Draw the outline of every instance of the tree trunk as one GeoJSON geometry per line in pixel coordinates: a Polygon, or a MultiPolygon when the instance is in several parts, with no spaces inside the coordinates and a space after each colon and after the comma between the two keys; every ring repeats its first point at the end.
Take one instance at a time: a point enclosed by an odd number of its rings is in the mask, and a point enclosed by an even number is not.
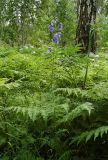
{"type": "Polygon", "coordinates": [[[88,51],[89,48],[90,50],[90,51],[95,53],[96,49],[96,32],[93,30],[91,30],[91,26],[95,24],[96,18],[96,0],[77,0],[77,19],[78,21],[76,33],[76,42],[77,44],[81,44],[81,52],[83,53],[87,53],[88,51]]]}

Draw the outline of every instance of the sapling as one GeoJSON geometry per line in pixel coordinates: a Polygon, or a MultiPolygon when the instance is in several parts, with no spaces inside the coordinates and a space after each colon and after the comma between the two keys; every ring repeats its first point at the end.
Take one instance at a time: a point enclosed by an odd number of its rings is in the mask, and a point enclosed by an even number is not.
{"type": "Polygon", "coordinates": [[[85,74],[83,87],[85,90],[87,80],[89,67],[89,63],[90,61],[89,60],[91,48],[91,42],[92,44],[91,40],[92,42],[92,36],[94,32],[94,29],[91,29],[89,33],[89,41],[87,55],[87,59],[88,57],[87,61],[85,74]]]}

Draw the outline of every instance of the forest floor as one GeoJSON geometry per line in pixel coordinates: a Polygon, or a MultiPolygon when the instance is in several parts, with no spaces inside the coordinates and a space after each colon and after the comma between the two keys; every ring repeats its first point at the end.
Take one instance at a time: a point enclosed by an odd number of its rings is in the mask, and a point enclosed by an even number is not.
{"type": "Polygon", "coordinates": [[[48,53],[46,48],[38,48],[26,47],[18,49],[4,46],[0,48],[0,160],[97,160],[95,159],[107,160],[108,150],[108,134],[107,136],[108,128],[108,54],[103,52],[99,52],[95,55],[91,53],[89,57],[85,55],[81,55],[74,53],[76,49],[71,47],[63,50],[55,48],[54,52],[48,53]],[[88,72],[86,77],[86,71],[88,72]]]}

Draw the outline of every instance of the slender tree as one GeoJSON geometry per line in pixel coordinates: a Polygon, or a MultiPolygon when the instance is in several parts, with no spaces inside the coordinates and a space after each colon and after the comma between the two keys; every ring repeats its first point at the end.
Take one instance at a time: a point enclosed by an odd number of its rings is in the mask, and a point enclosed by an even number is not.
{"type": "Polygon", "coordinates": [[[92,25],[94,25],[96,21],[96,0],[77,0],[77,22],[78,20],[77,25],[76,36],[76,40],[77,44],[81,44],[81,52],[85,53],[89,52],[88,51],[89,44],[91,44],[90,49],[90,51],[95,53],[96,47],[96,32],[93,30],[92,25]],[[88,42],[91,40],[91,43],[88,42]],[[91,32],[91,37],[90,35],[91,32]]]}

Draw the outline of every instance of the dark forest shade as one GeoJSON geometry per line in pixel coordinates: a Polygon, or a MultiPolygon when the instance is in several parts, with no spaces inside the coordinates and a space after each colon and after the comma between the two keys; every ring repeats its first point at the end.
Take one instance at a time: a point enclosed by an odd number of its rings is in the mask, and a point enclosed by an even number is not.
{"type": "Polygon", "coordinates": [[[96,0],[77,0],[77,19],[78,21],[76,33],[76,42],[77,44],[81,44],[82,50],[81,48],[81,52],[85,53],[89,52],[88,51],[89,44],[90,44],[90,50],[90,51],[95,53],[96,47],[96,32],[91,33],[91,38],[88,37],[90,36],[91,25],[93,24],[94,26],[96,19],[96,0]],[[89,42],[89,38],[91,40],[91,43],[90,43],[89,42]]]}

